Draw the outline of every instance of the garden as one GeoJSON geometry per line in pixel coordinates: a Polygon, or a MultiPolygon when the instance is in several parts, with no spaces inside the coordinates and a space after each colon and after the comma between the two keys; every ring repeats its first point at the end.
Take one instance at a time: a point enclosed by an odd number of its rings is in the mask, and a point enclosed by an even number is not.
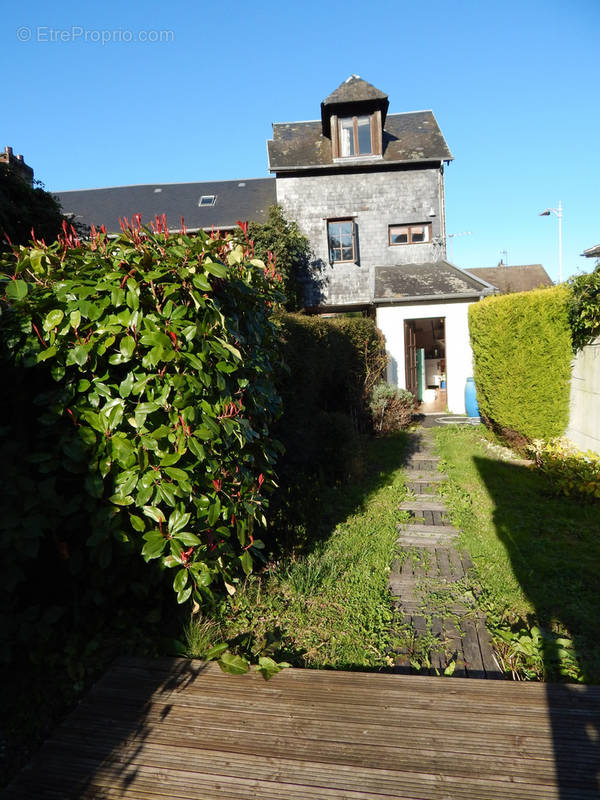
{"type": "MultiPolygon", "coordinates": [[[[280,257],[266,247],[273,237],[242,223],[236,235],[172,233],[162,217],[145,226],[138,217],[124,221],[118,238],[94,228],[84,237],[65,221],[56,240],[13,244],[2,257],[0,337],[2,375],[0,447],[3,492],[0,501],[0,662],[3,666],[0,783],[6,780],[118,654],[175,655],[216,660],[232,674],[257,669],[266,679],[288,666],[370,670],[393,669],[394,609],[386,581],[397,552],[397,526],[405,517],[398,507],[407,494],[402,465],[415,403],[411,396],[385,384],[386,348],[373,322],[359,315],[326,319],[293,313],[293,270],[305,244],[276,213],[268,222],[282,239],[280,257]]],[[[513,678],[598,682],[600,657],[593,630],[600,608],[594,580],[600,566],[599,461],[562,443],[567,414],[571,352],[598,333],[598,290],[592,279],[569,287],[489,300],[472,307],[471,332],[481,410],[487,428],[440,428],[435,438],[448,478],[441,491],[475,565],[473,590],[486,614],[503,670],[513,678]]]]}

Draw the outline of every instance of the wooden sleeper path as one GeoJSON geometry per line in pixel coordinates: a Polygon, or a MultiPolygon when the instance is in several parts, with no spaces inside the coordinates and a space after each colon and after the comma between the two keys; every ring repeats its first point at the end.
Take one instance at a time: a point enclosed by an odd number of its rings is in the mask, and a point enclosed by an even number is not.
{"type": "Polygon", "coordinates": [[[396,671],[403,672],[419,671],[424,674],[439,674],[450,671],[456,677],[501,678],[502,674],[494,655],[484,616],[477,609],[471,577],[472,563],[467,553],[458,551],[458,532],[451,523],[443,499],[435,492],[446,477],[436,471],[440,459],[433,451],[431,432],[420,431],[413,434],[405,463],[407,487],[413,494],[399,507],[410,515],[410,521],[399,526],[398,542],[401,556],[393,566],[389,579],[389,586],[398,610],[398,640],[403,643],[395,653],[396,671]]]}

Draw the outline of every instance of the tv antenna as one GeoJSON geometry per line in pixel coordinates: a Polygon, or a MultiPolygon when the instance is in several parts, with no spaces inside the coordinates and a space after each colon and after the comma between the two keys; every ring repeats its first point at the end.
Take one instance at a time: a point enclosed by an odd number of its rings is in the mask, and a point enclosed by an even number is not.
{"type": "Polygon", "coordinates": [[[449,259],[450,263],[453,263],[453,238],[459,236],[473,235],[471,231],[466,231],[462,232],[456,233],[451,233],[447,234],[447,238],[450,240],[449,255],[449,259]]]}

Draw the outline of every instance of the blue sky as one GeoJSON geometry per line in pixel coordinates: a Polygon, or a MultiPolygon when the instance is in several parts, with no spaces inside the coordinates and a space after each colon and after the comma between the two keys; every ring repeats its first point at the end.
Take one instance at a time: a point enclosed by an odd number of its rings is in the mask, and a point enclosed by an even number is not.
{"type": "Polygon", "coordinates": [[[267,175],[266,141],[274,121],[317,119],[320,101],[354,72],[389,94],[391,113],[432,108],[456,160],[445,171],[448,233],[472,232],[453,239],[453,259],[460,267],[495,266],[507,250],[509,264],[542,263],[555,280],[558,274],[557,219],[537,216],[545,208],[563,204],[563,278],[594,266],[579,253],[600,241],[600,127],[598,35],[600,30],[600,0],[434,0],[420,5],[413,2],[266,2],[255,5],[224,0],[221,4],[170,2],[121,3],[113,0],[52,3],[26,0],[3,7],[0,50],[3,84],[0,148],[9,145],[22,154],[49,191],[140,183],[259,177],[267,175]]]}

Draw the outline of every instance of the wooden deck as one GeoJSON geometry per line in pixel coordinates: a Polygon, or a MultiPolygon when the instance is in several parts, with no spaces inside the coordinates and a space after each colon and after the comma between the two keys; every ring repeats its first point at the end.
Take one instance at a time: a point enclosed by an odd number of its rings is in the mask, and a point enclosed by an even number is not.
{"type": "Polygon", "coordinates": [[[289,669],[267,681],[255,673],[237,677],[222,674],[218,666],[176,659],[143,660],[121,659],[110,669],[2,796],[3,800],[131,799],[142,800],[243,800],[248,797],[263,800],[429,800],[528,800],[532,799],[589,800],[600,797],[600,687],[531,684],[467,679],[289,669]]]}

